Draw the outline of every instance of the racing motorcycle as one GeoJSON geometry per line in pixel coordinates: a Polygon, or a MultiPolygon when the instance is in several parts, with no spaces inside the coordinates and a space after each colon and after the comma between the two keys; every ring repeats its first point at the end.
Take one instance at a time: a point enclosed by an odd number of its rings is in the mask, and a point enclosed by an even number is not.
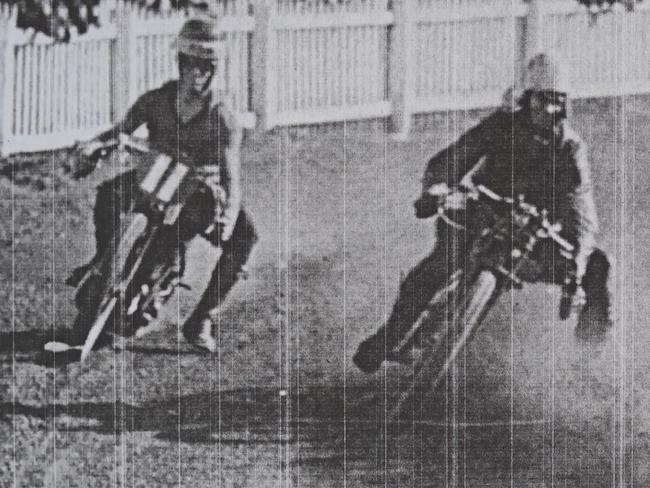
{"type": "Polygon", "coordinates": [[[138,195],[129,211],[121,215],[120,224],[106,250],[78,284],[75,295],[78,311],[73,330],[88,330],[83,344],[73,345],[58,341],[48,342],[44,347],[46,351],[56,353],[71,350],[81,350],[81,362],[111,334],[141,337],[156,317],[159,309],[178,286],[185,286],[180,281],[183,260],[173,232],[162,232],[175,226],[185,202],[197,189],[199,184],[190,161],[154,151],[141,142],[128,136],[121,135],[119,140],[111,140],[97,149],[89,158],[92,167],[74,176],[85,176],[101,161],[113,156],[115,164],[131,163],[135,170],[138,195]]]}
{"type": "Polygon", "coordinates": [[[412,379],[400,389],[397,401],[389,417],[397,423],[412,401],[445,386],[449,389],[455,388],[458,358],[478,329],[491,307],[505,290],[523,287],[523,283],[535,281],[543,272],[535,258],[542,246],[550,245],[555,257],[557,269],[561,269],[562,298],[560,302],[560,317],[565,320],[574,309],[579,307],[583,296],[576,275],[574,246],[561,235],[561,225],[550,223],[548,212],[526,202],[523,196],[515,198],[501,196],[484,186],[479,185],[472,188],[460,188],[449,194],[445,202],[454,201],[452,205],[444,203],[438,207],[438,216],[452,228],[464,233],[467,229],[457,211],[459,197],[481,211],[482,231],[471,240],[467,263],[450,276],[395,349],[389,353],[388,359],[410,363],[413,373],[412,379]]]}

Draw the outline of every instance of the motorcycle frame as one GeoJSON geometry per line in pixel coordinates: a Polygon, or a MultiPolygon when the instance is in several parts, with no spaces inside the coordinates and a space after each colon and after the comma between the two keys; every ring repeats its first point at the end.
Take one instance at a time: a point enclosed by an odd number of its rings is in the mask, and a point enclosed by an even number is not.
{"type": "MultiPolygon", "coordinates": [[[[524,285],[518,277],[518,271],[540,240],[547,237],[553,240],[560,246],[563,257],[571,259],[572,246],[559,235],[555,227],[549,225],[543,212],[540,227],[545,231],[535,233],[527,232],[531,219],[539,217],[534,207],[526,204],[521,197],[518,202],[500,197],[484,187],[477,189],[492,200],[511,205],[513,218],[522,217],[516,224],[527,239],[519,242],[517,247],[512,247],[510,252],[496,253],[501,259],[484,259],[487,254],[481,247],[484,242],[494,245],[500,245],[506,241],[507,233],[500,234],[496,227],[487,229],[474,239],[469,255],[469,265],[464,269],[458,269],[446,280],[445,284],[434,296],[396,348],[389,353],[389,359],[398,359],[413,348],[418,338],[424,343],[420,360],[413,365],[413,379],[399,395],[397,403],[388,416],[392,422],[399,422],[406,403],[414,397],[417,384],[430,379],[426,392],[436,391],[445,380],[449,380],[449,370],[453,368],[458,355],[472,339],[482,324],[487,314],[503,292],[511,287],[520,288],[524,285]],[[442,331],[431,324],[431,315],[445,306],[443,319],[446,328],[442,331]],[[514,208],[522,209],[521,215],[515,215],[514,208]],[[469,286],[462,285],[469,282],[469,286]]],[[[442,210],[437,214],[454,229],[467,230],[463,227],[450,220],[442,210]]]]}
{"type": "MultiPolygon", "coordinates": [[[[163,225],[173,225],[177,220],[185,200],[193,191],[186,188],[181,195],[181,186],[190,175],[190,167],[163,154],[158,154],[146,173],[139,172],[139,201],[129,210],[133,217],[124,234],[120,233],[119,241],[113,238],[99,264],[96,273],[106,277],[100,301],[94,312],[87,311],[87,316],[94,316],[81,350],[81,362],[90,355],[106,324],[115,311],[116,305],[120,303],[120,315],[127,315],[130,306],[123,303],[129,289],[145,258],[163,225]],[[137,242],[142,242],[131,265],[128,265],[137,242]],[[121,253],[120,249],[125,241],[127,249],[121,253]],[[123,274],[128,267],[128,274],[123,274]],[[171,201],[176,196],[177,201],[171,201]],[[106,267],[111,267],[102,273],[106,267]]],[[[149,152],[138,145],[134,148],[141,152],[149,152]]],[[[151,303],[145,296],[144,304],[151,303]]],[[[189,185],[195,189],[199,184],[189,185]]],[[[79,314],[85,312],[80,309],[79,314]]]]}

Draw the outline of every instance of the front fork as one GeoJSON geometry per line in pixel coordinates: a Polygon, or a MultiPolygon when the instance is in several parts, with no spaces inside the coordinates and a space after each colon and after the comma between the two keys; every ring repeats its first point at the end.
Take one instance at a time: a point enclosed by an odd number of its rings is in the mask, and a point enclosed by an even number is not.
{"type": "Polygon", "coordinates": [[[559,315],[562,320],[569,318],[572,313],[581,309],[586,302],[586,295],[583,288],[578,280],[567,277],[562,287],[562,293],[560,303],[560,310],[559,315]]]}

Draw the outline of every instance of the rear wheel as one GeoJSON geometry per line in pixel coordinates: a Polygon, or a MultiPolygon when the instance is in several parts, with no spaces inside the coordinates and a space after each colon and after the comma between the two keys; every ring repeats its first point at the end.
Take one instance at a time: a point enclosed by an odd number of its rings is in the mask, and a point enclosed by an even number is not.
{"type": "MultiPolygon", "coordinates": [[[[453,367],[460,353],[474,335],[498,294],[496,277],[492,272],[482,271],[471,286],[464,292],[461,286],[456,286],[452,293],[447,294],[447,299],[436,306],[438,310],[447,308],[447,320],[442,320],[432,326],[423,325],[422,330],[427,332],[427,336],[421,338],[425,344],[420,357],[413,365],[413,378],[400,393],[397,403],[391,415],[392,421],[398,421],[417,397],[422,399],[428,394],[436,390],[447,380],[447,384],[454,387],[453,367]]],[[[436,320],[432,315],[429,320],[436,320]]]]}

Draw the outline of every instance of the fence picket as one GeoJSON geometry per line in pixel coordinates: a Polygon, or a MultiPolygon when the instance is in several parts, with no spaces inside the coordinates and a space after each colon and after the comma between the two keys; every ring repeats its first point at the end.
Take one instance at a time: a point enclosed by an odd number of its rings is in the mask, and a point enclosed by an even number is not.
{"type": "Polygon", "coordinates": [[[35,49],[35,45],[30,45],[27,49],[28,71],[27,77],[30,81],[28,88],[28,95],[26,101],[26,129],[28,133],[34,133],[34,122],[35,112],[34,101],[36,97],[34,90],[36,86],[34,79],[36,76],[36,72],[35,67],[36,57],[34,53],[35,49]]]}
{"type": "MultiPolygon", "coordinates": [[[[583,97],[650,91],[650,65],[637,61],[650,47],[650,34],[646,27],[650,14],[650,4],[639,4],[634,12],[618,12],[601,17],[596,25],[589,25],[588,14],[572,0],[392,0],[258,0],[251,11],[252,0],[223,1],[217,6],[227,38],[228,54],[220,73],[224,87],[233,94],[236,107],[251,128],[254,109],[262,130],[281,124],[326,123],[353,117],[385,117],[402,111],[400,122],[407,129],[411,113],[483,107],[499,103],[501,91],[521,77],[521,46],[529,52],[543,48],[562,52],[572,60],[575,95],[583,97]],[[407,26],[407,43],[396,43],[395,34],[407,26]],[[405,5],[411,10],[405,25],[399,25],[405,5]],[[405,59],[412,67],[404,70],[405,59]]],[[[177,75],[176,54],[171,46],[186,14],[173,10],[157,15],[111,0],[101,0],[99,7],[101,25],[67,44],[55,44],[41,35],[33,37],[15,28],[15,8],[0,7],[0,58],[5,68],[0,77],[0,154],[65,146],[84,135],[92,135],[118,119],[137,95],[177,75]]]]}
{"type": "Polygon", "coordinates": [[[71,103],[64,108],[72,108],[66,111],[69,115],[66,122],[66,129],[73,131],[81,127],[80,119],[81,107],[81,98],[84,97],[81,93],[81,89],[84,85],[82,66],[80,62],[81,52],[81,47],[79,43],[73,43],[73,50],[66,50],[66,66],[65,75],[69,78],[66,84],[68,88],[65,100],[70,100],[71,103]],[[72,66],[72,71],[68,68],[72,66]]]}
{"type": "Polygon", "coordinates": [[[38,96],[36,101],[37,111],[37,133],[41,134],[45,132],[45,119],[47,115],[45,105],[45,92],[47,72],[45,62],[47,51],[47,45],[38,45],[39,57],[39,73],[38,96]]]}
{"type": "Polygon", "coordinates": [[[14,123],[15,127],[13,134],[25,134],[25,109],[26,105],[25,100],[25,86],[26,88],[25,75],[26,66],[25,59],[25,49],[17,50],[15,55],[16,61],[16,89],[15,98],[16,102],[15,115],[16,119],[14,123]]]}

